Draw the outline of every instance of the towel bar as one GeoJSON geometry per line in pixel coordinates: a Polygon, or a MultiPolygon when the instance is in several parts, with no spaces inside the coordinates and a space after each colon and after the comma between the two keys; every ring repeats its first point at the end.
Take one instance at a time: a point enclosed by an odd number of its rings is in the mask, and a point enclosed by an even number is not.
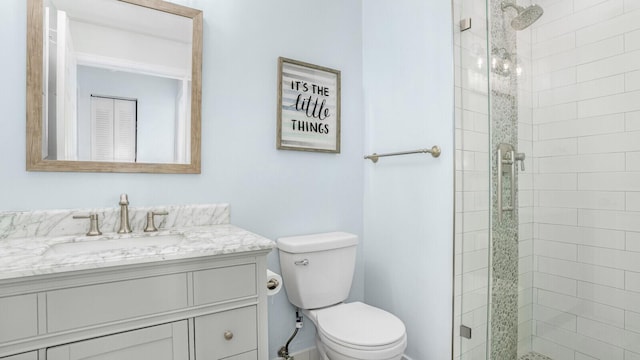
{"type": "Polygon", "coordinates": [[[428,149],[421,149],[410,151],[379,154],[374,153],[370,155],[365,156],[364,159],[370,160],[374,163],[376,163],[380,157],[395,156],[412,154],[423,153],[429,153],[435,158],[439,157],[441,153],[441,149],[437,146],[435,144],[432,148],[428,149]]]}

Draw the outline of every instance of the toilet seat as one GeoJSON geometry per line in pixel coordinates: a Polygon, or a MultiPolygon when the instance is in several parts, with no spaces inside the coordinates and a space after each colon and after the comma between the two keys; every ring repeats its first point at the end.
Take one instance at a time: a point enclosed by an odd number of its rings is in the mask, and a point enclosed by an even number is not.
{"type": "Polygon", "coordinates": [[[327,349],[354,359],[378,359],[382,360],[398,358],[406,347],[406,330],[402,321],[395,316],[381,309],[359,302],[340,304],[326,308],[308,311],[317,328],[318,336],[327,349]]]}

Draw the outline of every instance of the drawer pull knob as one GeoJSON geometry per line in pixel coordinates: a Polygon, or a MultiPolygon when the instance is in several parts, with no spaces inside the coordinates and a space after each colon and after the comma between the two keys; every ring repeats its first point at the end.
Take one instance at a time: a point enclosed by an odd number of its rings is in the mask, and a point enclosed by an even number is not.
{"type": "Polygon", "coordinates": [[[231,340],[233,337],[234,336],[232,332],[230,331],[226,331],[225,330],[224,335],[225,340],[231,340]]]}

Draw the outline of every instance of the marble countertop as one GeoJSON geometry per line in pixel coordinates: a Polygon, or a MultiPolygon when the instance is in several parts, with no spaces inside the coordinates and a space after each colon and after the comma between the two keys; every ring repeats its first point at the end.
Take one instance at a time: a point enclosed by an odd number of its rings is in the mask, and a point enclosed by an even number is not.
{"type": "Polygon", "coordinates": [[[0,280],[12,279],[24,277],[126,265],[239,253],[252,251],[269,250],[275,247],[275,242],[230,224],[215,225],[161,230],[155,233],[105,234],[98,236],[73,236],[10,238],[0,241],[0,280]]]}

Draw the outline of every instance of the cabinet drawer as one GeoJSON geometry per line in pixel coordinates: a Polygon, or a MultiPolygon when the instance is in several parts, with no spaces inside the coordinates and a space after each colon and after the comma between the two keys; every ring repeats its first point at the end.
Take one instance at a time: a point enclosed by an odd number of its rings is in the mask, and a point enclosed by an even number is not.
{"type": "Polygon", "coordinates": [[[187,287],[186,274],[169,275],[122,281],[47,292],[47,311],[48,331],[53,332],[157,313],[187,307],[187,287]]]}
{"type": "MultiPolygon", "coordinates": [[[[205,316],[199,317],[195,319],[195,334],[196,360],[215,360],[225,358],[234,355],[242,355],[257,348],[257,333],[256,306],[250,306],[242,308],[205,316]],[[233,334],[230,339],[228,334],[233,334]]],[[[244,356],[238,358],[244,360],[244,356]]],[[[246,359],[256,359],[250,357],[246,359]]]]}
{"type": "Polygon", "coordinates": [[[255,264],[248,264],[244,265],[232,266],[194,272],[193,278],[194,284],[194,301],[195,305],[211,303],[254,295],[256,294],[256,268],[255,264]]]}
{"type": "Polygon", "coordinates": [[[139,360],[143,359],[164,360],[189,360],[188,329],[187,320],[176,322],[97,338],[54,347],[47,349],[47,360],[139,360]]]}
{"type": "Polygon", "coordinates": [[[38,360],[38,355],[37,351],[32,351],[34,352],[24,353],[22,354],[5,357],[0,357],[0,359],[5,360],[38,360]]]}
{"type": "Polygon", "coordinates": [[[37,295],[33,294],[25,295],[2,298],[0,298],[0,343],[36,335],[38,331],[37,308],[37,295]]]}

